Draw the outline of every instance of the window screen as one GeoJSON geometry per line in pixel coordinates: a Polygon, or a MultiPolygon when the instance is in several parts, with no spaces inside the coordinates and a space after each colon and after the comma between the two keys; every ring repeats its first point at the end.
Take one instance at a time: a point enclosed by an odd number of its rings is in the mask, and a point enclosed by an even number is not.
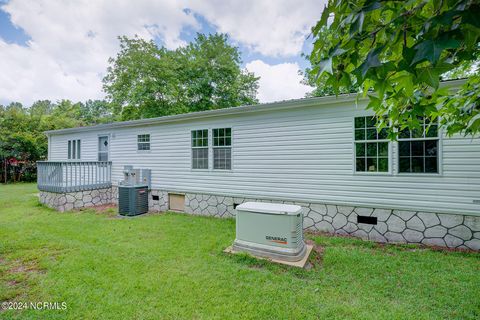
{"type": "Polygon", "coordinates": [[[201,130],[197,130],[191,131],[192,160],[192,169],[208,169],[208,129],[203,129],[201,130]]]}
{"type": "Polygon", "coordinates": [[[408,130],[404,130],[400,132],[398,141],[399,151],[399,172],[404,173],[438,173],[439,160],[438,157],[438,146],[439,142],[438,133],[438,125],[437,121],[430,122],[430,121],[422,119],[422,123],[420,129],[408,130]]]}
{"type": "Polygon", "coordinates": [[[356,172],[389,172],[389,142],[387,138],[387,133],[385,129],[378,131],[376,125],[377,120],[376,117],[369,116],[365,117],[355,117],[355,168],[356,172]]]}
{"type": "Polygon", "coordinates": [[[232,156],[231,151],[232,140],[231,132],[231,128],[221,128],[217,129],[213,129],[213,158],[214,162],[213,167],[214,169],[227,170],[231,170],[231,158],[232,156]]]}
{"type": "Polygon", "coordinates": [[[137,136],[137,150],[150,150],[150,134],[142,134],[137,136]]]}
{"type": "Polygon", "coordinates": [[[67,158],[70,160],[77,160],[81,159],[81,140],[77,139],[78,140],[68,140],[68,153],[67,158]]]}

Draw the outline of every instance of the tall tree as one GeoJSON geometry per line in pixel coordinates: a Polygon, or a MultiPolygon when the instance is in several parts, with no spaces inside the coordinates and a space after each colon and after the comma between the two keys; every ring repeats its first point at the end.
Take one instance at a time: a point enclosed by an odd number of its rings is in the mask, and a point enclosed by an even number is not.
{"type": "Polygon", "coordinates": [[[228,37],[224,34],[218,34],[208,35],[198,34],[196,39],[187,46],[177,50],[177,57],[180,62],[179,64],[182,69],[180,81],[184,86],[184,98],[183,103],[189,107],[189,111],[201,111],[206,110],[232,107],[244,104],[251,104],[257,102],[256,97],[258,86],[257,81],[259,80],[252,74],[240,69],[241,61],[239,49],[228,44],[228,37]]]}
{"type": "Polygon", "coordinates": [[[258,84],[258,79],[251,74],[242,70],[240,56],[238,48],[229,45],[227,36],[222,34],[204,35],[198,34],[195,40],[187,46],[173,51],[156,45],[153,41],[146,41],[137,37],[130,39],[126,37],[120,37],[120,51],[115,59],[111,58],[104,81],[104,89],[116,112],[121,114],[123,120],[145,118],[195,111],[223,108],[255,103],[258,84]]]}
{"type": "Polygon", "coordinates": [[[440,118],[441,124],[449,134],[459,133],[475,135],[480,132],[480,79],[478,61],[480,57],[480,3],[476,0],[426,0],[392,1],[360,0],[358,1],[330,0],[323,12],[321,18],[313,29],[314,43],[312,52],[309,58],[314,67],[311,71],[314,76],[332,86],[336,93],[342,88],[358,85],[370,101],[368,106],[380,116],[387,115],[390,121],[383,123],[379,126],[390,126],[390,137],[395,139],[398,129],[419,127],[423,116],[432,119],[440,118]],[[468,78],[460,90],[452,93],[440,86],[440,80],[464,69],[468,78]],[[332,33],[336,36],[328,38],[332,33]]]}
{"type": "Polygon", "coordinates": [[[80,117],[84,123],[90,125],[106,123],[112,122],[116,120],[116,118],[113,114],[111,104],[104,100],[88,100],[83,104],[81,104],[80,109],[80,117]]]}

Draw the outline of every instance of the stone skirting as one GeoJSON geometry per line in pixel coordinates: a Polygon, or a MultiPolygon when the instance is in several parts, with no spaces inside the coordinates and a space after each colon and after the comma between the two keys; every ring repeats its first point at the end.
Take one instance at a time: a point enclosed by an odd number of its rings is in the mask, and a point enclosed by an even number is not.
{"type": "Polygon", "coordinates": [[[163,212],[168,211],[169,207],[168,200],[168,192],[160,190],[151,190],[149,193],[149,211],[163,212]],[[158,200],[154,200],[153,197],[158,197],[158,200]]]}
{"type": "MultiPolygon", "coordinates": [[[[190,193],[185,193],[185,212],[189,214],[210,216],[227,218],[235,216],[235,205],[248,201],[254,201],[302,205],[304,218],[304,229],[352,236],[373,241],[391,243],[413,243],[456,248],[480,250],[480,217],[427,212],[384,209],[334,205],[300,202],[282,201],[190,193]],[[357,223],[358,216],[376,218],[376,224],[357,223]]],[[[118,188],[114,186],[110,188],[70,193],[62,193],[40,192],[40,202],[52,208],[62,211],[111,203],[118,203],[118,188]]],[[[169,211],[169,192],[165,190],[150,190],[149,195],[149,210],[158,212],[169,211]]]]}
{"type": "Polygon", "coordinates": [[[62,212],[74,209],[77,209],[112,203],[112,188],[105,188],[103,189],[98,189],[67,193],[57,193],[40,191],[39,198],[40,203],[62,212]]]}
{"type": "MultiPolygon", "coordinates": [[[[185,212],[190,214],[201,215],[213,216],[218,217],[235,217],[234,203],[240,204],[248,200],[241,198],[237,198],[204,194],[185,193],[185,212]]],[[[259,201],[255,200],[251,199],[251,201],[259,201]]]]}
{"type": "MultiPolygon", "coordinates": [[[[395,210],[333,205],[307,203],[303,202],[279,201],[200,194],[185,193],[185,212],[190,214],[205,215],[220,217],[235,217],[234,205],[249,201],[272,202],[276,203],[295,204],[303,206],[304,222],[304,229],[352,236],[373,241],[391,243],[413,243],[456,248],[480,250],[480,217],[415,211],[395,210]],[[356,222],[358,216],[374,217],[378,220],[375,225],[356,222]]],[[[168,195],[165,200],[168,202],[168,195]]],[[[168,208],[168,203],[164,204],[168,208]]]]}

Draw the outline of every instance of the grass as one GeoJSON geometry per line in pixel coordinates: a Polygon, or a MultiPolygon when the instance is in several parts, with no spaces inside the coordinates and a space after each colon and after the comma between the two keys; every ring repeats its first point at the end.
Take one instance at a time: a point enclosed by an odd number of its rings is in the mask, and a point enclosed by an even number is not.
{"type": "Polygon", "coordinates": [[[306,271],[254,259],[246,255],[230,256],[221,251],[234,240],[235,221],[178,214],[155,214],[129,219],[117,219],[113,211],[100,214],[92,210],[77,212],[59,213],[37,204],[35,184],[0,186],[0,301],[21,302],[66,302],[67,310],[18,310],[0,311],[0,319],[160,319],[233,319],[237,318],[298,319],[478,319],[480,315],[480,254],[474,253],[437,251],[411,246],[382,246],[369,242],[340,237],[308,236],[325,250],[312,270],[306,271]]]}

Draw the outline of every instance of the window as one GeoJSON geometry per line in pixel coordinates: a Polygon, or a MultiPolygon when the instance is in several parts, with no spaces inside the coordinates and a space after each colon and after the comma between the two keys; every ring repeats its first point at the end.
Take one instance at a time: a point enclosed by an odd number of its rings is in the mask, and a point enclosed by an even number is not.
{"type": "Polygon", "coordinates": [[[191,131],[192,160],[192,169],[208,169],[208,129],[203,129],[201,130],[197,130],[191,131]]]}
{"type": "Polygon", "coordinates": [[[101,136],[99,137],[98,138],[98,161],[108,161],[109,141],[109,137],[107,136],[101,136]]]}
{"type": "Polygon", "coordinates": [[[376,125],[377,120],[376,117],[369,116],[365,117],[355,117],[355,172],[389,172],[389,141],[387,138],[387,134],[385,129],[378,131],[376,125]]]}
{"type": "Polygon", "coordinates": [[[228,170],[232,169],[231,168],[231,128],[222,128],[218,129],[213,129],[213,169],[228,170]]]}
{"type": "Polygon", "coordinates": [[[68,159],[71,160],[77,160],[81,158],[81,140],[77,140],[68,140],[68,159]]]}
{"type": "Polygon", "coordinates": [[[137,136],[137,150],[150,150],[150,134],[142,134],[137,136]]]}
{"type": "Polygon", "coordinates": [[[438,133],[438,121],[430,122],[426,119],[421,121],[422,123],[420,129],[412,130],[404,130],[400,132],[398,140],[399,152],[399,172],[404,173],[438,173],[438,146],[439,142],[438,133]]]}

